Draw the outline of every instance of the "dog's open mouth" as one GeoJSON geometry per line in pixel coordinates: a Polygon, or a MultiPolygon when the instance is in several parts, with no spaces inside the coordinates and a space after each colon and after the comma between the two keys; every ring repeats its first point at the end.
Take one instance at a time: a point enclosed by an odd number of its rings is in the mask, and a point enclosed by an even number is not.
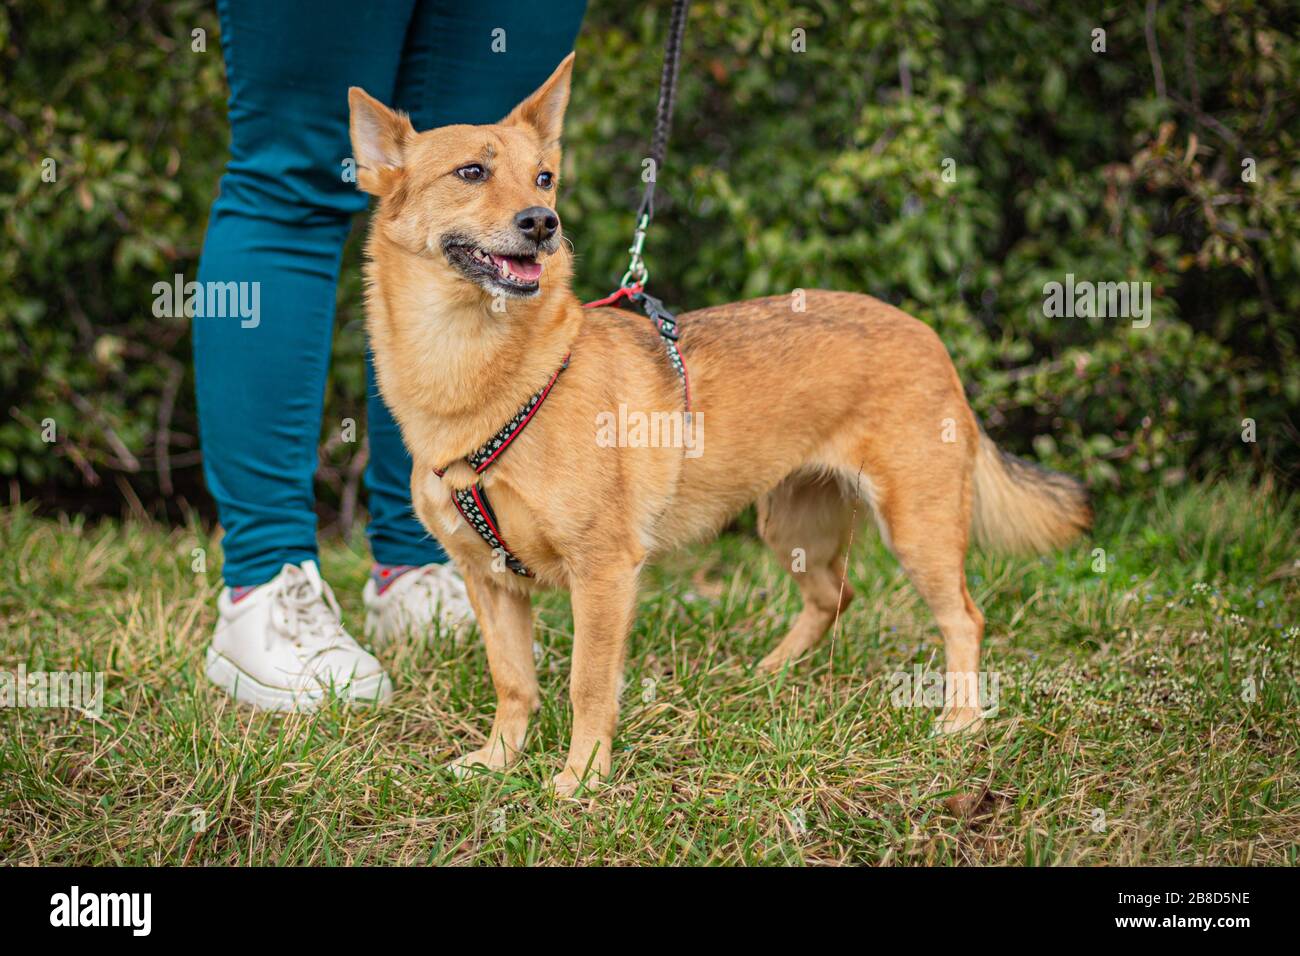
{"type": "Polygon", "coordinates": [[[465,244],[453,243],[445,245],[445,252],[449,260],[468,277],[492,291],[503,291],[509,294],[528,296],[536,293],[539,289],[543,265],[535,257],[491,252],[483,248],[465,244]]]}

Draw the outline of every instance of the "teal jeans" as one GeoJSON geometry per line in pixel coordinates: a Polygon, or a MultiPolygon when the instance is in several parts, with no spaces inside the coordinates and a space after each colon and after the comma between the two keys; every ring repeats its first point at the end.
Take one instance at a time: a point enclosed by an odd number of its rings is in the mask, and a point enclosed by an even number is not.
{"type": "MultiPolygon", "coordinates": [[[[241,283],[257,313],[193,318],[196,387],[205,476],[225,532],[223,573],[227,586],[256,586],[275,576],[285,562],[298,564],[317,555],[313,485],[331,348],[340,260],[354,218],[368,203],[350,175],[347,87],[359,86],[384,102],[409,113],[417,130],[454,123],[494,123],[543,82],[574,45],[586,0],[500,0],[466,3],[419,0],[218,0],[223,50],[229,86],[230,156],[208,224],[197,278],[203,289],[241,283]]],[[[447,556],[416,520],[410,500],[410,460],[393,419],[378,393],[370,361],[366,361],[369,539],[375,561],[397,565],[445,561],[447,556]]]]}

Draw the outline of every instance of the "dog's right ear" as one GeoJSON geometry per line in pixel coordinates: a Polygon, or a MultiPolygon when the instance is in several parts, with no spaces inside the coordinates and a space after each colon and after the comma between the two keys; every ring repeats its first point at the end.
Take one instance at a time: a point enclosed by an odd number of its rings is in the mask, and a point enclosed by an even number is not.
{"type": "Polygon", "coordinates": [[[359,188],[376,196],[382,196],[389,192],[401,174],[405,151],[415,132],[406,114],[390,109],[358,87],[351,87],[349,91],[350,121],[350,132],[359,188]]]}

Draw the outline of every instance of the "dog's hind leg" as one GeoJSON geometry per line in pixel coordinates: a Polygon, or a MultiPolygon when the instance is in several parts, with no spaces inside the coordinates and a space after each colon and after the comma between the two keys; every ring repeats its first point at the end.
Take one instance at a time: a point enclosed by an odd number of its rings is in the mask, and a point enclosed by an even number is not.
{"type": "Polygon", "coordinates": [[[935,616],[945,644],[945,706],[936,728],[945,733],[975,728],[982,723],[979,695],[979,659],[985,619],[967,591],[964,567],[971,517],[971,485],[956,461],[945,467],[943,457],[934,457],[925,476],[898,470],[879,476],[876,492],[870,496],[882,533],[918,592],[935,616]]]}
{"type": "Polygon", "coordinates": [[[788,634],[758,665],[763,671],[774,672],[815,646],[854,596],[846,580],[845,563],[854,520],[854,507],[834,478],[822,475],[798,474],[790,476],[758,502],[759,532],[781,562],[794,576],[804,604],[788,634]]]}

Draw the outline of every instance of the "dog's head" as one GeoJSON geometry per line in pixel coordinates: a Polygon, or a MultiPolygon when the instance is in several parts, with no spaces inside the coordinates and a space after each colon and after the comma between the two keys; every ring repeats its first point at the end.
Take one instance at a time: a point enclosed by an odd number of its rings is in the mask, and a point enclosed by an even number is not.
{"type": "Polygon", "coordinates": [[[375,227],[409,253],[430,259],[434,266],[493,295],[530,298],[542,289],[546,262],[561,250],[562,232],[555,205],[560,159],[561,129],[569,95],[573,57],[571,53],[542,86],[496,125],[453,125],[416,133],[406,115],[390,109],[357,87],[349,89],[350,130],[359,188],[380,198],[375,227]]]}

